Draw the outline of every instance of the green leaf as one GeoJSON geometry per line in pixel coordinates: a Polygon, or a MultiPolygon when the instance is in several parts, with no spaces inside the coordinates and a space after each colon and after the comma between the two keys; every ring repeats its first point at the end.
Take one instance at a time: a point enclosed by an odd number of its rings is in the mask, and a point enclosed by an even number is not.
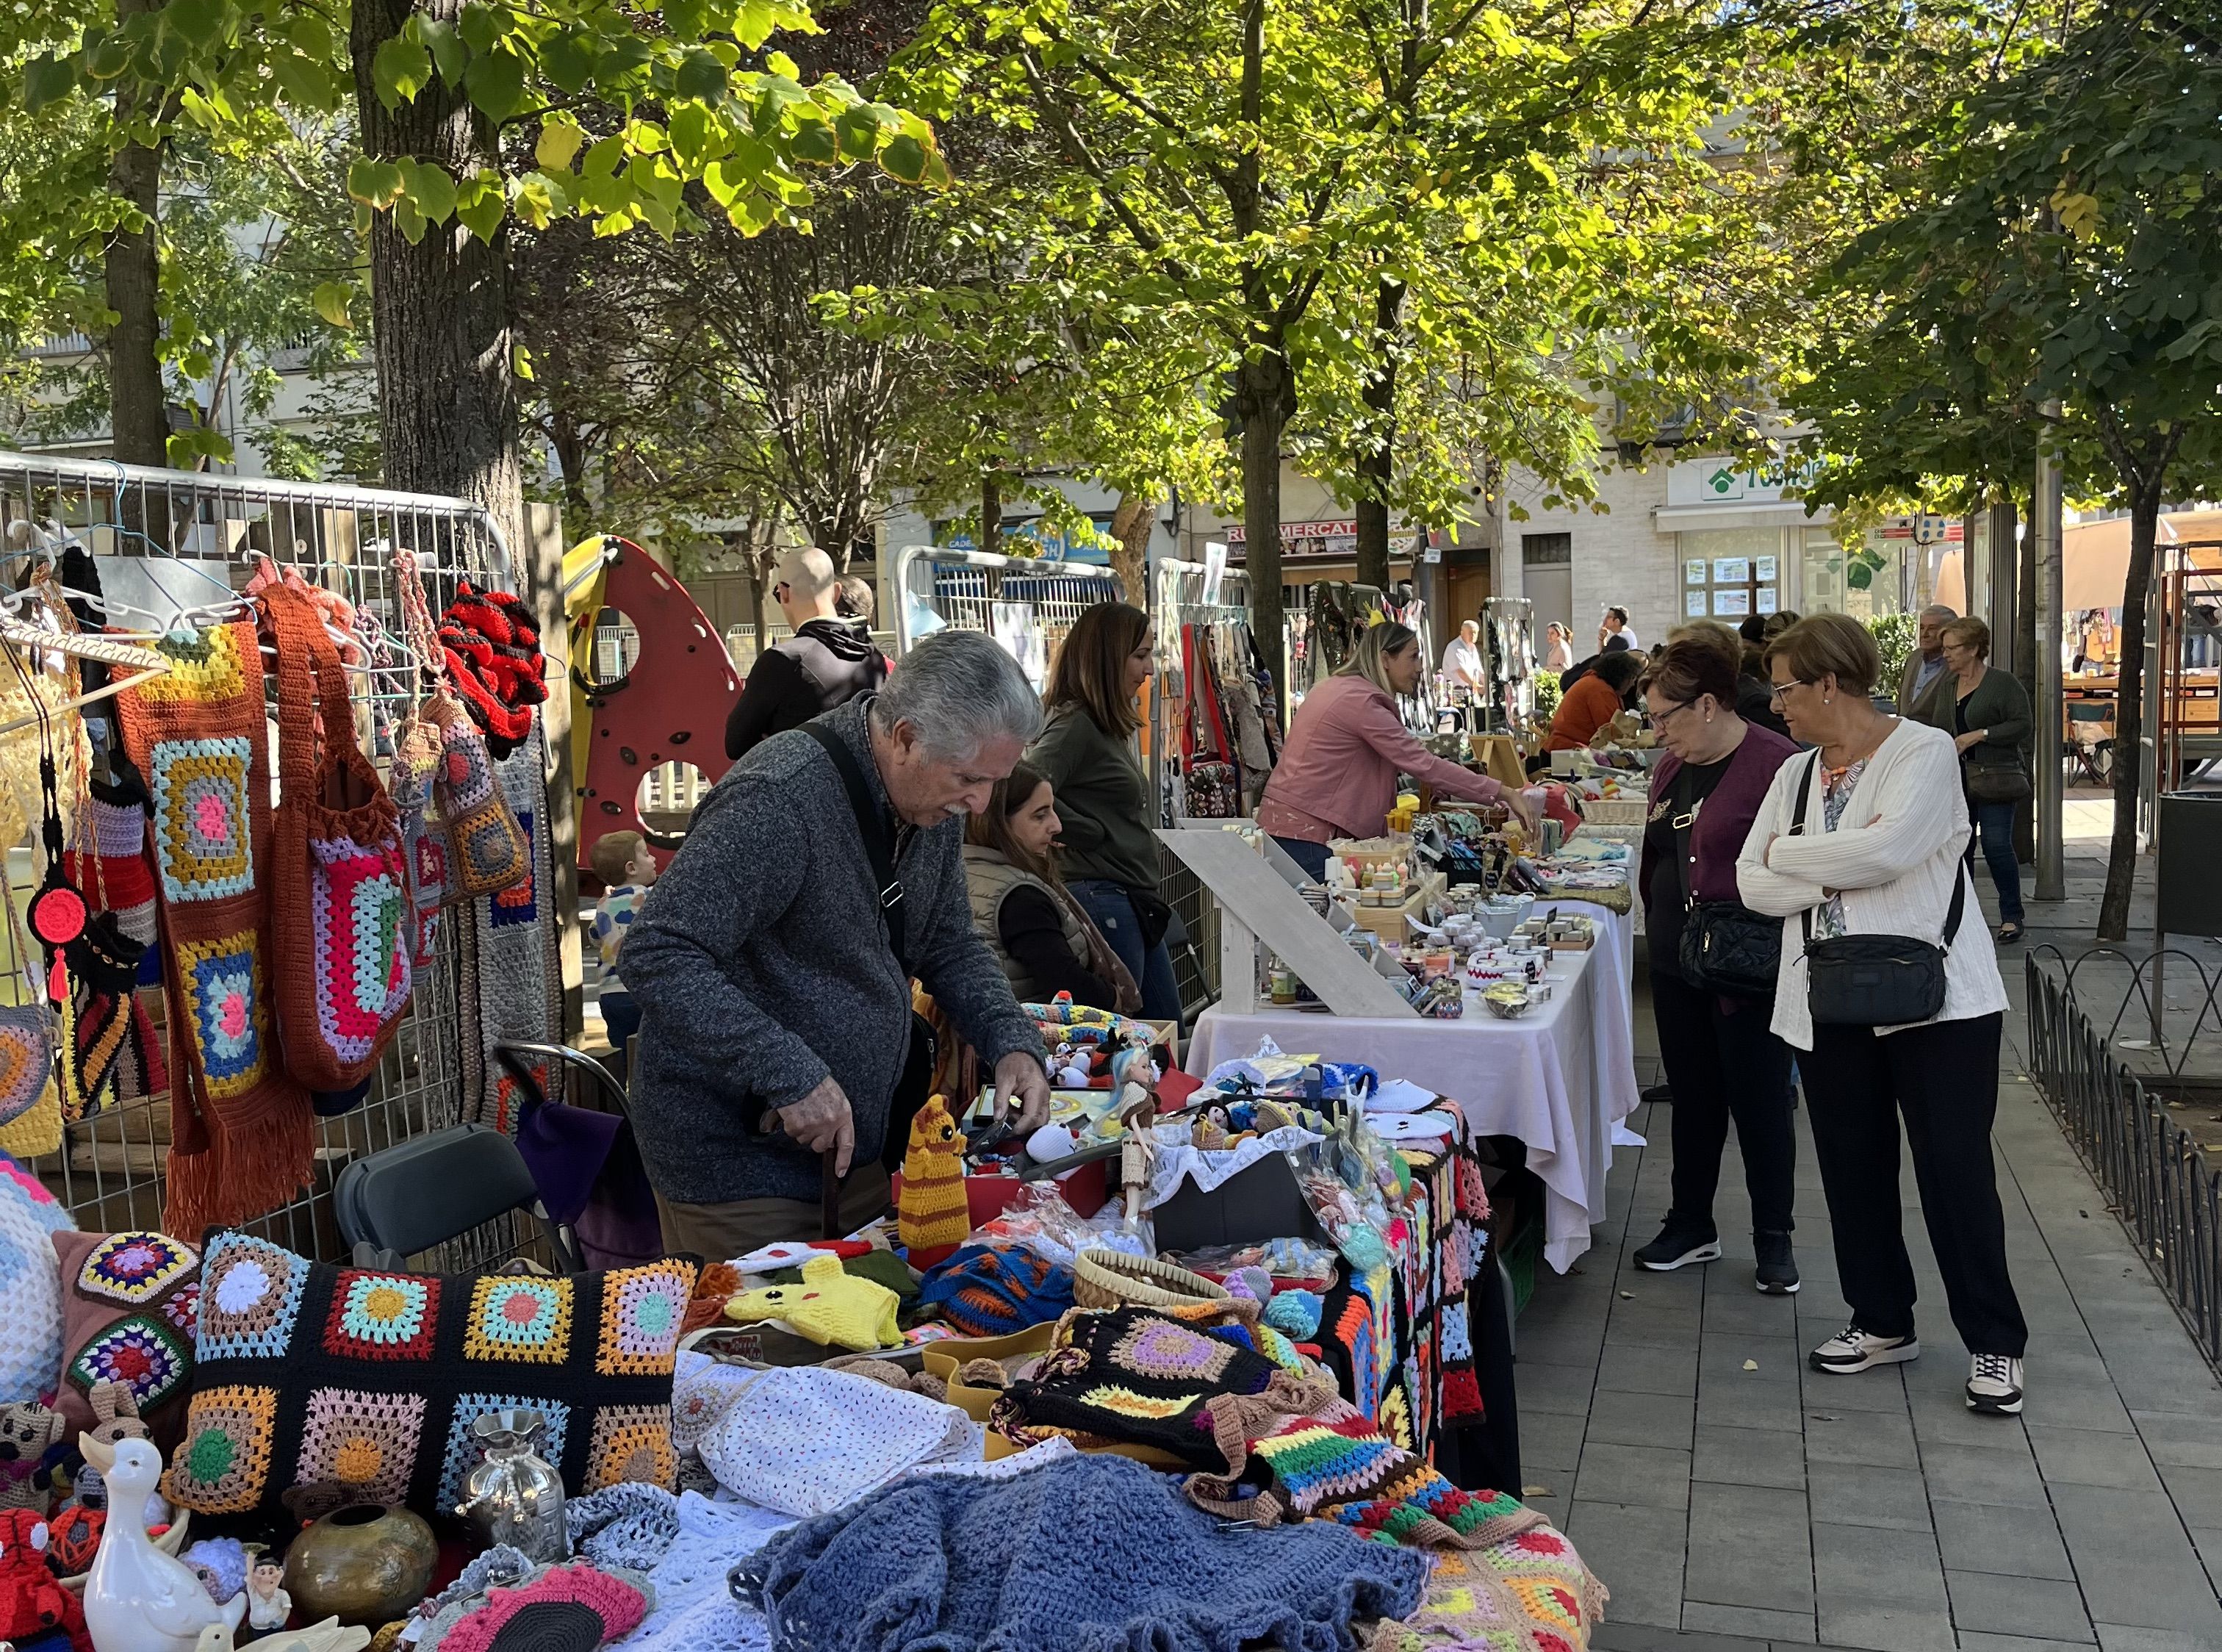
{"type": "Polygon", "coordinates": [[[580,168],[581,173],[587,179],[605,179],[612,175],[625,156],[624,142],[621,138],[612,135],[599,140],[589,148],[580,168]]]}
{"type": "Polygon", "coordinates": [[[291,53],[276,55],[272,60],[272,72],[285,96],[296,104],[328,113],[338,108],[342,92],[336,73],[328,63],[291,53]]]}
{"type": "Polygon", "coordinates": [[[843,112],[835,123],[841,154],[846,160],[870,159],[878,150],[881,129],[880,115],[875,106],[867,104],[853,107],[843,112]]]}
{"type": "Polygon", "coordinates": [[[359,156],[350,164],[347,187],[350,198],[378,210],[388,207],[402,194],[403,179],[400,168],[392,162],[359,156]]]}
{"type": "Polygon", "coordinates": [[[464,187],[455,211],[456,219],[482,242],[491,245],[505,217],[507,204],[499,176],[488,170],[464,187]]]}
{"type": "Polygon", "coordinates": [[[160,12],[162,28],[198,47],[204,48],[215,43],[223,35],[226,18],[225,0],[169,0],[160,12]]]}
{"type": "Polygon", "coordinates": [[[672,111],[668,122],[668,130],[673,149],[690,166],[698,166],[709,152],[711,139],[711,118],[706,110],[697,104],[683,104],[672,111]]]}
{"type": "Polygon", "coordinates": [[[677,70],[675,89],[681,97],[709,102],[722,99],[727,90],[730,77],[725,65],[706,50],[697,49],[688,53],[677,70]]]}
{"type": "Polygon", "coordinates": [[[636,36],[629,36],[603,53],[595,65],[594,77],[606,91],[645,66],[653,58],[654,51],[649,41],[636,36]]]}
{"type": "Polygon", "coordinates": [[[70,96],[78,87],[78,72],[72,61],[48,53],[33,60],[24,70],[24,104],[27,112],[34,112],[70,96]]]}
{"type": "Polygon", "coordinates": [[[443,82],[451,87],[461,83],[470,55],[467,45],[454,23],[418,12],[411,18],[411,26],[430,51],[443,82]]]}
{"type": "Polygon", "coordinates": [[[582,128],[568,117],[553,117],[543,122],[535,149],[535,163],[544,172],[566,172],[584,142],[585,135],[582,128]]]}
{"type": "Polygon", "coordinates": [[[133,51],[132,43],[120,35],[103,41],[80,60],[86,73],[95,79],[112,79],[123,73],[129,66],[133,51]]]}
{"type": "Polygon", "coordinates": [[[444,223],[455,210],[457,192],[455,179],[442,166],[429,162],[418,162],[406,172],[405,196],[431,223],[444,223]]]}
{"type": "Polygon", "coordinates": [[[433,68],[430,54],[422,44],[399,35],[380,43],[373,58],[373,80],[379,100],[390,111],[405,102],[411,102],[428,82],[433,68]]]}
{"type": "Polygon", "coordinates": [[[707,0],[665,0],[662,14],[665,23],[675,41],[682,41],[699,40],[705,35],[710,26],[710,13],[707,0]]]}
{"type": "Polygon", "coordinates": [[[582,91],[592,79],[597,55],[593,43],[574,30],[563,29],[551,35],[540,47],[540,64],[544,75],[561,90],[572,95],[582,91]]]}
{"type": "Polygon", "coordinates": [[[525,65],[521,58],[505,48],[473,60],[465,76],[464,87],[470,102],[490,118],[498,122],[512,114],[522,98],[525,65]]]}
{"type": "Polygon", "coordinates": [[[503,16],[483,0],[468,0],[462,11],[460,28],[462,36],[474,54],[483,55],[494,50],[508,31],[503,16]]]}
{"type": "Polygon", "coordinates": [[[422,242],[428,227],[425,218],[406,194],[396,198],[391,210],[393,223],[404,237],[413,245],[422,242]]]}
{"type": "Polygon", "coordinates": [[[778,28],[778,13],[770,0],[745,0],[736,13],[732,28],[733,36],[751,51],[759,48],[778,28]]]}
{"type": "Polygon", "coordinates": [[[512,346],[512,369],[519,379],[529,381],[532,380],[535,375],[530,350],[522,343],[512,346]]]}
{"type": "Polygon", "coordinates": [[[355,290],[348,284],[339,282],[325,282],[317,286],[311,294],[311,304],[317,315],[333,327],[344,330],[353,330],[353,323],[348,310],[355,290]]]}
{"type": "Polygon", "coordinates": [[[799,120],[790,141],[790,151],[797,160],[807,164],[830,164],[839,158],[839,145],[832,125],[813,113],[799,120]]]}
{"type": "Polygon", "coordinates": [[[906,135],[894,138],[878,156],[879,164],[888,175],[905,184],[918,185],[926,181],[929,170],[930,153],[917,138],[906,135]]]}

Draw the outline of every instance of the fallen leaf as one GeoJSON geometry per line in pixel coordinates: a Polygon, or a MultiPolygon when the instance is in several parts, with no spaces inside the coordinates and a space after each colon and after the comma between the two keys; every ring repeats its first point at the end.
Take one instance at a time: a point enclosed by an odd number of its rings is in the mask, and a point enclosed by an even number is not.
{"type": "Polygon", "coordinates": [[[1619,1294],[1622,1300],[1634,1300],[1633,1292],[1623,1291],[1619,1294]]]}
{"type": "Polygon", "coordinates": [[[1756,1361],[1752,1360],[1748,1360],[1743,1362],[1742,1369],[1748,1372],[1754,1372],[1758,1370],[1759,1366],[1756,1361]]]}
{"type": "Polygon", "coordinates": [[[1522,1486],[1522,1498],[1542,1498],[1554,1495],[1547,1486],[1538,1484],[1531,1484],[1522,1486]]]}

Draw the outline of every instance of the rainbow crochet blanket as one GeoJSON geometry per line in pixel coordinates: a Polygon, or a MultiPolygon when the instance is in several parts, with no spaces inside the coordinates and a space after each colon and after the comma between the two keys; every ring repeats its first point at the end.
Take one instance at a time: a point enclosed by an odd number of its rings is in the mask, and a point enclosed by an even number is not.
{"type": "Polygon", "coordinates": [[[1608,1599],[1607,1592],[1563,1536],[1546,1524],[1475,1551],[1439,1553],[1422,1609],[1402,1622],[1384,1621],[1375,1632],[1369,1652],[1582,1652],[1608,1599]]]}

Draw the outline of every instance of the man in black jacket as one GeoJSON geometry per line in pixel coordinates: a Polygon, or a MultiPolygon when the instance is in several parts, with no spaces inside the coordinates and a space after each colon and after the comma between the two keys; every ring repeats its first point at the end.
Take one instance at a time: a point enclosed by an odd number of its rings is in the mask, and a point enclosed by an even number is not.
{"type": "Polygon", "coordinates": [[[871,640],[867,625],[844,620],[838,614],[838,580],[831,558],[815,547],[788,550],[775,565],[773,594],[795,635],[760,653],[728,720],[725,743],[728,757],[739,758],[771,735],[794,728],[858,696],[876,692],[888,675],[888,662],[871,640]]]}

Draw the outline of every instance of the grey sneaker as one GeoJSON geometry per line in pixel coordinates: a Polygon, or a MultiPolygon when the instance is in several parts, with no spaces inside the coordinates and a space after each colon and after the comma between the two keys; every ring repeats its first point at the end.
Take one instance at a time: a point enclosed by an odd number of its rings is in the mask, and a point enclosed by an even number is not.
{"type": "Polygon", "coordinates": [[[1852,1373],[1880,1365],[1908,1361],[1918,1357],[1919,1349],[1917,1339],[1911,1335],[1895,1338],[1880,1336],[1866,1331],[1855,1322],[1814,1349],[1809,1357],[1811,1367],[1818,1372],[1852,1373]]]}
{"type": "Polygon", "coordinates": [[[1966,1393],[1967,1406],[1976,1412],[1997,1415],[2018,1415],[2024,1407],[2023,1361],[2017,1358],[1997,1354],[1977,1354],[1972,1357],[1966,1393]]]}
{"type": "Polygon", "coordinates": [[[1755,1231],[1753,1235],[1756,1259],[1755,1285],[1760,1293],[1781,1296],[1797,1293],[1800,1288],[1799,1277],[1792,1257],[1792,1237],[1788,1231],[1755,1231]]]}

